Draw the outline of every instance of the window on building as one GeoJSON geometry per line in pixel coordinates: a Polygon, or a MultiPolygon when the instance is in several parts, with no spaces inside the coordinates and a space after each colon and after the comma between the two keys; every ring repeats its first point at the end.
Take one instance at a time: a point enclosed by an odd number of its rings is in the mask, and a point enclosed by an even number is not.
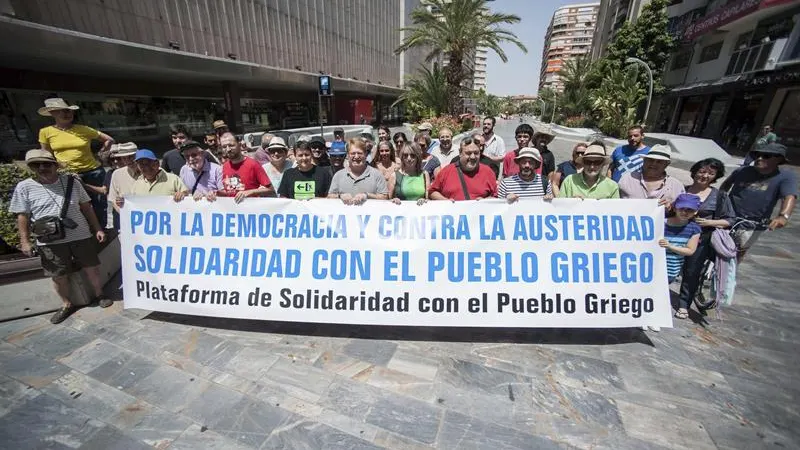
{"type": "Polygon", "coordinates": [[[722,40],[720,42],[706,46],[702,48],[700,56],[699,63],[704,63],[710,61],[715,60],[719,57],[723,44],[722,40]]]}
{"type": "Polygon", "coordinates": [[[731,53],[744,48],[748,48],[752,35],[752,31],[741,34],[738,38],[735,45],[733,48],[731,53]]]}
{"type": "Polygon", "coordinates": [[[688,49],[675,54],[671,63],[670,70],[676,70],[686,68],[690,63],[692,57],[692,53],[691,49],[688,49]]]}

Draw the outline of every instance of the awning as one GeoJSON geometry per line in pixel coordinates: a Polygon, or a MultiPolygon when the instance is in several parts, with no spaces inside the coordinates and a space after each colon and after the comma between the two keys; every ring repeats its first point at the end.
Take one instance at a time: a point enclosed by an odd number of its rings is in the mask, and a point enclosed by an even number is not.
{"type": "MultiPolygon", "coordinates": [[[[0,15],[0,57],[3,61],[3,66],[15,69],[127,79],[194,84],[205,84],[211,82],[236,81],[244,88],[287,90],[292,91],[317,91],[319,74],[286,69],[247,62],[213,57],[124,41],[23,21],[0,15]]],[[[403,93],[403,89],[379,84],[332,77],[335,93],[371,96],[396,97],[403,93]]]]}

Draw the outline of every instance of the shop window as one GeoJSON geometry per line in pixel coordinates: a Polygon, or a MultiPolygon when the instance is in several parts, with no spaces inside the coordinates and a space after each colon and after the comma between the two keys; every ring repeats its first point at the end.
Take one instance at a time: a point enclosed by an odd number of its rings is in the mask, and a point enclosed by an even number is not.
{"type": "Polygon", "coordinates": [[[686,99],[683,105],[676,132],[682,135],[690,135],[694,133],[700,110],[703,104],[703,97],[696,96],[694,97],[690,97],[686,99]]]}
{"type": "Polygon", "coordinates": [[[702,48],[700,56],[699,63],[704,63],[710,61],[715,60],[719,57],[723,44],[722,40],[720,42],[706,46],[702,48]]]}
{"type": "Polygon", "coordinates": [[[800,151],[800,89],[796,89],[788,92],[781,107],[774,125],[774,131],[778,137],[780,143],[786,145],[789,149],[791,160],[793,155],[795,160],[800,151]]]}

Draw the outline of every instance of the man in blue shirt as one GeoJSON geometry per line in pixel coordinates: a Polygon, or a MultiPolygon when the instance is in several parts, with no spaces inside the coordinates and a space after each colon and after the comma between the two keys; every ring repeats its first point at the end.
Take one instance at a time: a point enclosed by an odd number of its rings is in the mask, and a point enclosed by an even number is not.
{"type": "Polygon", "coordinates": [[[795,205],[798,194],[797,180],[792,170],[782,170],[778,167],[786,162],[786,146],[776,143],[769,143],[751,152],[754,159],[754,165],[739,168],[728,177],[721,187],[722,191],[729,191],[730,200],[737,218],[743,218],[759,223],[759,226],[737,228],[734,235],[739,251],[739,261],[766,227],[771,230],[786,227],[795,205]],[[780,199],[781,205],[778,215],[772,219],[773,210],[780,199]]]}
{"type": "Polygon", "coordinates": [[[607,176],[617,183],[624,174],[633,172],[640,171],[643,163],[642,156],[650,152],[650,148],[643,143],[644,134],[642,126],[633,126],[628,129],[628,144],[617,147],[613,152],[611,156],[611,163],[609,167],[607,176]]]}

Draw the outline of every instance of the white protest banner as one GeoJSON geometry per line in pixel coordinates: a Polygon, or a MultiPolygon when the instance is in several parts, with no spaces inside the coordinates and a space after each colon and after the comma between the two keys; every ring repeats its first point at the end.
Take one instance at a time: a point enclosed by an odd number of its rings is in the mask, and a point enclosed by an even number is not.
{"type": "Polygon", "coordinates": [[[166,196],[128,197],[123,208],[121,236],[125,307],[193,315],[302,322],[420,326],[520,327],[595,327],[672,326],[664,250],[656,243],[663,233],[664,212],[653,200],[588,200],[520,201],[511,205],[503,201],[403,203],[371,200],[360,206],[347,206],[337,200],[248,199],[239,205],[224,197],[212,203],[187,199],[179,203],[166,196]]]}

